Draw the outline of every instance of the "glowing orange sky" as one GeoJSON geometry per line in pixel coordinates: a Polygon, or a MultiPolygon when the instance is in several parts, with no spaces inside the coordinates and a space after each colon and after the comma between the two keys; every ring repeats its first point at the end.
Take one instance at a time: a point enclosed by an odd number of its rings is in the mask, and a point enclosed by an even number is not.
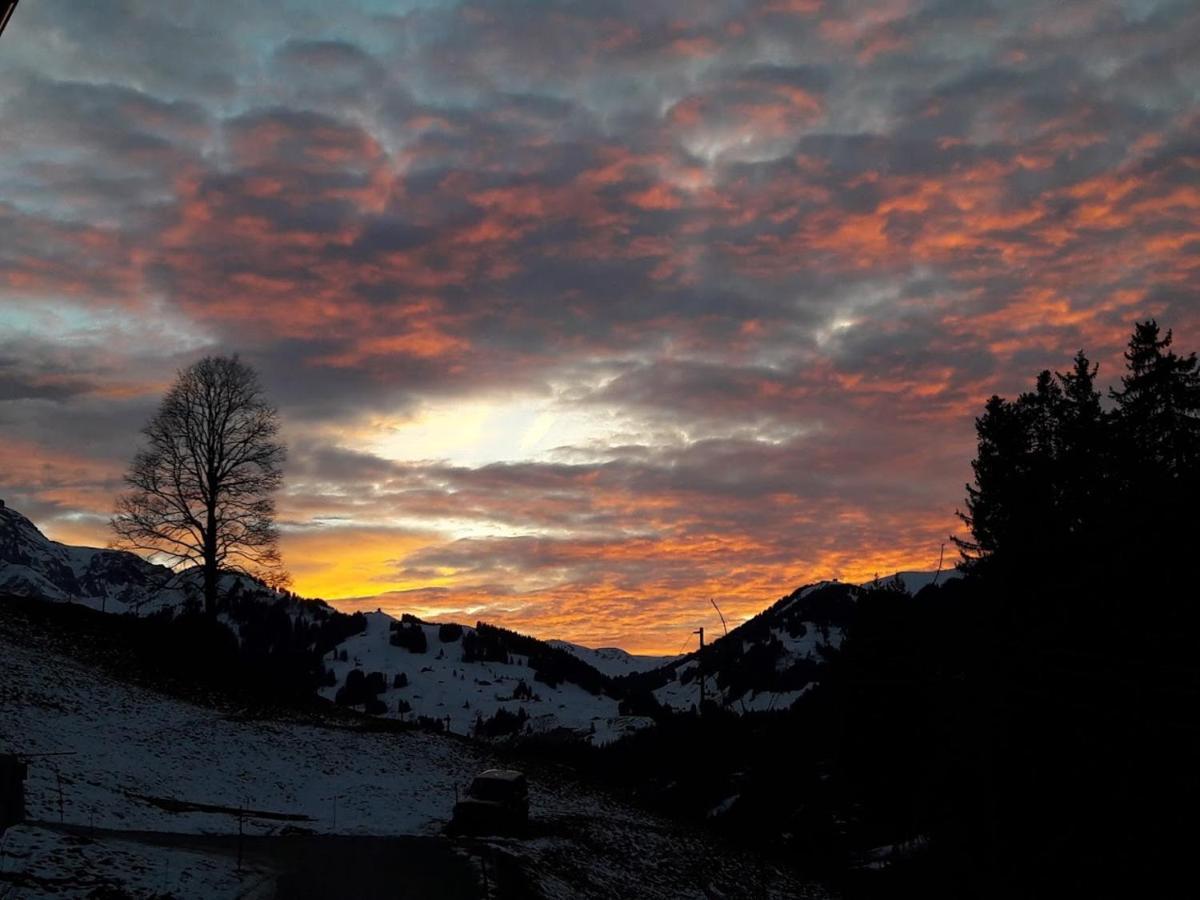
{"type": "Polygon", "coordinates": [[[346,606],[506,624],[548,637],[674,653],[697,625],[719,627],[709,596],[738,622],[803,582],[934,567],[970,474],[974,418],[991,392],[1014,393],[1085,346],[1110,382],[1133,319],[1158,315],[1186,352],[1200,345],[1200,154],[1195,97],[1200,6],[1082,1],[1006,5],[830,0],[618,4],[424,2],[398,14],[368,2],[320,6],[252,0],[182,18],[152,4],[122,13],[48,0],[17,10],[0,61],[0,495],[60,539],[99,544],[139,429],[175,370],[205,353],[238,351],[258,368],[281,411],[291,452],[281,510],[284,554],[299,590],[346,606]]]}

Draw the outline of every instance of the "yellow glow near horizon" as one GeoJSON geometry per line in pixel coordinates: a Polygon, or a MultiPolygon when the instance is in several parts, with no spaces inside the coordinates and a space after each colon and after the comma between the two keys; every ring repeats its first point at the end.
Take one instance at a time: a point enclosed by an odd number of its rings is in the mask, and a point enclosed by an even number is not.
{"type": "Polygon", "coordinates": [[[405,581],[397,574],[389,578],[389,573],[398,573],[404,557],[435,542],[436,538],[428,535],[400,534],[388,531],[349,527],[329,527],[310,531],[286,532],[281,536],[281,548],[285,562],[293,578],[293,590],[303,596],[332,600],[373,595],[422,587],[444,586],[451,583],[454,573],[442,573],[432,578],[422,578],[419,582],[405,581]]]}

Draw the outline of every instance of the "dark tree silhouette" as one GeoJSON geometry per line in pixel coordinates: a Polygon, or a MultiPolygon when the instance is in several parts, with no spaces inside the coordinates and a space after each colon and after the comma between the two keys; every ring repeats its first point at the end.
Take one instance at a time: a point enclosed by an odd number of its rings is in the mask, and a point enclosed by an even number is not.
{"type": "Polygon", "coordinates": [[[1095,379],[1098,371],[1081,350],[1075,356],[1071,372],[1056,374],[1063,391],[1059,425],[1061,441],[1057,480],[1068,552],[1073,555],[1081,550],[1094,536],[1095,527],[1108,510],[1106,506],[1111,486],[1112,457],[1107,432],[1109,421],[1100,403],[1100,395],[1095,386],[1095,379]]]}
{"type": "Polygon", "coordinates": [[[1103,410],[1095,384],[1097,369],[1080,350],[1067,373],[1040,372],[1033,391],[1022,393],[1014,402],[993,396],[976,424],[979,451],[973,465],[975,484],[967,485],[966,511],[958,514],[972,532],[969,539],[955,538],[968,568],[998,567],[1026,578],[1039,577],[1094,545],[1112,527],[1103,520],[1111,511],[1106,500],[1115,467],[1111,417],[1103,410]]]}
{"type": "Polygon", "coordinates": [[[966,511],[958,514],[971,531],[971,539],[954,538],[963,553],[966,567],[977,566],[1001,552],[1010,553],[1016,544],[1023,541],[1021,503],[1027,492],[1025,481],[1031,467],[1032,451],[1028,412],[1021,405],[993,395],[987,402],[984,413],[976,421],[978,452],[972,464],[976,483],[967,485],[966,511]]]}
{"type": "Polygon", "coordinates": [[[206,614],[215,616],[221,571],[230,571],[253,575],[278,585],[286,582],[278,550],[273,494],[281,485],[285,448],[277,439],[279,427],[277,411],[266,402],[256,372],[236,357],[210,356],[179,372],[156,413],[143,430],[147,444],[134,458],[125,479],[131,490],[120,497],[112,524],[121,547],[154,552],[178,572],[197,565],[202,569],[206,614]]]}
{"type": "Polygon", "coordinates": [[[1117,418],[1125,451],[1140,457],[1149,468],[1173,480],[1189,475],[1200,461],[1200,375],[1196,353],[1181,358],[1170,349],[1173,337],[1170,330],[1162,337],[1157,322],[1151,320],[1137,324],[1125,355],[1129,372],[1122,378],[1122,389],[1110,391],[1117,406],[1117,418]]]}

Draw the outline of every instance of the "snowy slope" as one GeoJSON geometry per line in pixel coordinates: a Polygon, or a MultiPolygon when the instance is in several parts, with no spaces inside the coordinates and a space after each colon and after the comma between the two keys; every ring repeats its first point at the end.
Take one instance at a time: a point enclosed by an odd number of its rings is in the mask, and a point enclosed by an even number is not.
{"type": "Polygon", "coordinates": [[[672,661],[676,657],[666,656],[636,655],[616,647],[598,648],[590,648],[560,640],[551,640],[546,642],[551,646],[567,651],[599,671],[611,677],[618,677],[630,674],[649,671],[660,667],[672,661]]]}
{"type": "Polygon", "coordinates": [[[602,691],[594,692],[568,680],[552,685],[539,679],[527,656],[512,654],[509,661],[466,660],[464,643],[477,629],[463,627],[459,636],[443,642],[440,625],[425,623],[408,625],[423,630],[426,646],[424,653],[391,644],[392,626],[399,620],[379,611],[366,614],[367,631],[348,638],[323,663],[335,675],[338,683],[321,689],[321,695],[333,701],[352,670],[359,669],[367,674],[380,671],[387,688],[379,697],[386,707],[385,716],[395,718],[428,717],[448,722],[452,733],[472,734],[477,718],[490,719],[500,709],[527,716],[524,732],[540,732],[563,728],[603,743],[631,728],[644,726],[644,720],[633,721],[618,714],[618,700],[602,691]],[[396,677],[403,674],[406,686],[395,687],[396,677]],[[400,713],[401,700],[411,709],[400,713]]]}
{"type": "MultiPolygon", "coordinates": [[[[60,634],[30,632],[7,622],[0,610],[0,658],[5,659],[5,677],[0,680],[0,752],[71,754],[31,758],[26,794],[30,823],[6,831],[0,855],[0,896],[23,898],[165,897],[212,900],[274,896],[274,874],[252,866],[239,874],[230,855],[201,852],[181,840],[178,848],[151,847],[136,832],[149,832],[164,841],[177,834],[237,835],[237,816],[211,811],[171,811],[163,801],[185,801],[299,816],[291,823],[248,812],[244,827],[250,835],[281,834],[296,826],[319,835],[432,835],[448,820],[456,794],[478,771],[498,764],[480,745],[417,731],[388,733],[350,728],[339,720],[251,719],[230,708],[200,706],[127,683],[59,652],[60,634]],[[85,829],[79,838],[57,831],[60,816],[65,825],[85,829]]],[[[695,830],[665,821],[568,777],[559,767],[528,767],[535,838],[464,844],[471,856],[486,852],[514,859],[543,897],[602,898],[614,897],[679,898],[750,895],[777,898],[825,895],[818,889],[754,856],[718,845],[695,830]],[[696,872],[695,859],[709,860],[702,875],[696,872]]]]}
{"type": "MultiPolygon", "coordinates": [[[[415,731],[401,735],[359,734],[302,724],[241,719],[235,712],[196,706],[135,686],[124,684],[75,661],[2,642],[7,677],[0,684],[0,752],[75,754],[38,760],[31,766],[27,792],[30,818],[58,821],[58,776],[63,778],[64,820],[103,828],[229,833],[229,816],[205,812],[170,812],[142,798],[161,798],[309,816],[308,827],[343,833],[403,834],[434,831],[445,821],[454,803],[454,787],[470,777],[478,767],[478,756],[460,744],[415,731]]],[[[251,819],[246,828],[261,833],[279,829],[279,823],[251,819]]]]}

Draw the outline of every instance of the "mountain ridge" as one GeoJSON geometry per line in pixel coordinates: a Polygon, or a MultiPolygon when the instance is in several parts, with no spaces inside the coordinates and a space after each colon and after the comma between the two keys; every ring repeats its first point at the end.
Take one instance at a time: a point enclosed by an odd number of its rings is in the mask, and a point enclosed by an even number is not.
{"type": "MultiPolygon", "coordinates": [[[[281,652],[306,654],[317,694],[332,702],[370,714],[490,737],[559,732],[603,744],[651,724],[664,714],[687,712],[698,707],[702,675],[705,700],[740,714],[786,710],[820,680],[825,659],[839,648],[857,598],[869,588],[916,590],[935,580],[935,572],[905,572],[861,586],[829,580],[799,587],[704,647],[677,657],[633,654],[617,647],[591,648],[561,640],[543,640],[489,624],[430,623],[407,614],[397,618],[386,612],[344,614],[320,600],[308,601],[232,575],[223,598],[220,617],[240,641],[265,657],[281,652]]],[[[175,574],[128,551],[67,546],[47,538],[28,518],[0,502],[0,592],[82,604],[101,611],[139,614],[186,611],[197,586],[171,577],[175,574]]]]}

